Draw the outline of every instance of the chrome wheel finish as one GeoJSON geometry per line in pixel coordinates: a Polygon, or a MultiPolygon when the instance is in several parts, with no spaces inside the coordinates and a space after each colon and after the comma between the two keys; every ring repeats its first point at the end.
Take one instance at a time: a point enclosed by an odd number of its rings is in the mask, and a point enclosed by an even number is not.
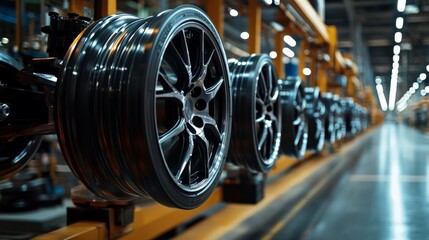
{"type": "Polygon", "coordinates": [[[301,79],[297,77],[290,77],[285,80],[278,80],[281,87],[280,96],[281,100],[282,118],[282,134],[281,149],[285,154],[299,159],[303,158],[307,147],[308,135],[308,129],[306,115],[305,111],[306,107],[306,103],[304,90],[301,79]]]}
{"type": "Polygon", "coordinates": [[[67,53],[58,83],[58,111],[56,117],[59,140],[65,157],[72,170],[89,189],[99,196],[109,200],[128,200],[147,195],[167,206],[189,209],[199,206],[207,199],[216,186],[224,164],[229,143],[231,123],[231,101],[227,62],[220,38],[207,16],[198,8],[185,5],[175,9],[165,11],[155,16],[143,19],[127,15],[117,15],[104,18],[95,22],[79,35],[67,53]]]}
{"type": "Polygon", "coordinates": [[[260,55],[253,55],[236,60],[230,60],[229,63],[232,79],[233,91],[233,129],[231,143],[231,150],[229,153],[229,160],[235,164],[246,168],[249,172],[253,173],[262,172],[266,173],[272,168],[278,156],[280,146],[281,124],[281,115],[279,97],[280,91],[277,80],[277,75],[272,59],[265,54],[260,55]]]}
{"type": "Polygon", "coordinates": [[[324,127],[325,121],[324,116],[326,111],[324,105],[321,101],[321,94],[319,88],[310,88],[306,87],[308,88],[304,88],[306,103],[307,103],[306,110],[306,115],[308,123],[308,136],[307,150],[310,150],[316,153],[322,151],[324,145],[325,137],[325,125],[324,127]]]}

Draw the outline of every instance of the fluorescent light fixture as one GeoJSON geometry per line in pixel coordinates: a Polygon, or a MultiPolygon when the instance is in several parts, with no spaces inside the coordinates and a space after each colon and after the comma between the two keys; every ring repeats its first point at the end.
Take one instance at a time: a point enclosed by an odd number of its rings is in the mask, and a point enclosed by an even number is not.
{"type": "Polygon", "coordinates": [[[400,43],[402,40],[402,33],[400,32],[396,32],[394,36],[394,40],[396,43],[400,43]]]}
{"type": "Polygon", "coordinates": [[[393,78],[392,77],[391,82],[389,96],[389,110],[393,111],[395,107],[396,94],[397,90],[397,80],[393,78]]]}
{"type": "Polygon", "coordinates": [[[229,14],[233,17],[239,16],[237,15],[239,14],[238,11],[236,9],[231,8],[229,11],[229,14]]]}
{"type": "Polygon", "coordinates": [[[296,45],[296,40],[289,35],[285,35],[284,38],[283,37],[285,43],[292,47],[295,47],[296,45]]]}
{"type": "Polygon", "coordinates": [[[400,112],[404,110],[408,105],[405,103],[400,106],[398,106],[398,111],[400,112]]]}
{"type": "Polygon", "coordinates": [[[408,4],[410,5],[406,5],[404,13],[407,14],[418,14],[420,11],[419,7],[417,5],[413,4],[408,4]]]}
{"type": "Polygon", "coordinates": [[[406,0],[398,0],[397,4],[397,8],[398,12],[403,12],[405,10],[406,4],[406,0]]]}
{"type": "Polygon", "coordinates": [[[397,76],[399,72],[399,70],[394,68],[392,70],[392,75],[393,75],[397,76]]]}
{"type": "Polygon", "coordinates": [[[416,89],[420,88],[419,87],[419,84],[416,82],[413,83],[413,88],[416,89]]]}
{"type": "Polygon", "coordinates": [[[411,88],[410,91],[411,94],[413,94],[417,91],[413,88],[411,88]]]}
{"type": "Polygon", "coordinates": [[[420,79],[424,81],[424,79],[425,81],[427,77],[426,73],[421,73],[419,76],[420,79]]]}
{"type": "Polygon", "coordinates": [[[247,40],[249,37],[249,33],[247,32],[242,32],[240,35],[241,38],[245,40],[247,40]]]}
{"type": "Polygon", "coordinates": [[[396,28],[398,29],[402,29],[403,27],[404,21],[403,17],[397,17],[396,20],[396,28]]]}
{"type": "Polygon", "coordinates": [[[427,92],[426,91],[422,89],[420,92],[421,96],[425,96],[427,92]]]}
{"type": "Polygon", "coordinates": [[[400,45],[395,45],[393,49],[393,53],[396,55],[399,55],[401,50],[401,49],[400,45]]]}
{"type": "Polygon", "coordinates": [[[429,93],[429,86],[427,86],[423,89],[428,93],[429,93]]]}
{"type": "Polygon", "coordinates": [[[277,53],[275,51],[271,51],[269,54],[269,56],[273,59],[275,59],[277,57],[277,53]]]}
{"type": "Polygon", "coordinates": [[[280,5],[280,0],[274,0],[274,4],[276,5],[280,5]]]}
{"type": "Polygon", "coordinates": [[[375,79],[375,83],[377,84],[381,84],[382,80],[378,75],[375,79]]]}
{"type": "Polygon", "coordinates": [[[399,63],[397,62],[393,62],[392,64],[392,68],[395,69],[399,69],[399,63]]]}
{"type": "Polygon", "coordinates": [[[381,84],[377,84],[379,85],[376,85],[377,92],[383,92],[383,86],[381,84]]]}
{"type": "MultiPolygon", "coordinates": [[[[268,5],[270,5],[274,2],[271,0],[264,0],[264,2],[268,5]]],[[[405,10],[405,7],[404,8],[405,10]]]]}
{"type": "Polygon", "coordinates": [[[309,68],[305,68],[303,69],[303,73],[306,77],[307,76],[311,75],[311,69],[309,68]]]}
{"type": "Polygon", "coordinates": [[[290,58],[293,58],[295,55],[295,53],[290,49],[286,47],[284,48],[282,49],[284,50],[282,50],[285,55],[290,58]]]}
{"type": "Polygon", "coordinates": [[[426,66],[426,71],[428,71],[429,73],[429,65],[426,66]]]}
{"type": "Polygon", "coordinates": [[[393,62],[399,62],[400,57],[398,56],[400,55],[394,55],[393,58],[393,62]]]}

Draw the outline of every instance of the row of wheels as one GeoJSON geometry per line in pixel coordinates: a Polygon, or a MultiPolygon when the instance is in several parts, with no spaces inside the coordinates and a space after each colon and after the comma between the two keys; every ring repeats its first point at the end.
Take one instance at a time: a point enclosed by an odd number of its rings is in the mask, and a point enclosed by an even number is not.
{"type": "MultiPolygon", "coordinates": [[[[226,161],[246,170],[251,174],[268,173],[281,153],[301,159],[307,150],[318,152],[322,151],[325,140],[333,141],[344,136],[348,126],[365,128],[356,117],[364,109],[341,112],[341,101],[331,94],[322,95],[318,88],[305,88],[299,78],[278,79],[273,62],[266,54],[254,55],[227,61],[221,40],[215,28],[203,11],[192,6],[185,5],[144,19],[124,14],[106,17],[93,23],[79,34],[69,48],[56,75],[58,79],[53,95],[55,100],[52,106],[56,133],[65,159],[74,173],[87,188],[100,197],[112,201],[129,201],[143,196],[150,197],[167,206],[185,209],[191,209],[199,206],[205,201],[217,186],[226,161]],[[339,115],[346,113],[341,123],[339,115]],[[354,120],[348,125],[349,117],[354,120]]],[[[40,141],[39,136],[29,136],[7,139],[0,138],[0,176],[4,178],[21,168],[36,150],[40,141]]],[[[0,91],[5,92],[15,89],[28,89],[28,86],[14,85],[19,66],[6,70],[0,64],[0,70],[11,74],[10,79],[1,78],[0,91]]],[[[0,132],[15,123],[7,119],[0,120],[0,132]]],[[[0,104],[14,105],[14,101],[0,95],[0,104]]]]}

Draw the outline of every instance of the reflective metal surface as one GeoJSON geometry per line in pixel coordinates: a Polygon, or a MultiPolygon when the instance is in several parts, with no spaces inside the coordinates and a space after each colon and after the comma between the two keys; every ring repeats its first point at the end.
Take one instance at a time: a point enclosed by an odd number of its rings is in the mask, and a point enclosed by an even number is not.
{"type": "Polygon", "coordinates": [[[290,77],[285,80],[278,80],[281,87],[280,95],[282,112],[282,134],[281,149],[285,154],[299,159],[303,158],[306,150],[308,138],[308,128],[306,116],[306,103],[304,89],[300,78],[290,77]]]}
{"type": "Polygon", "coordinates": [[[306,87],[308,88],[304,88],[306,103],[307,104],[306,109],[306,115],[308,123],[308,138],[307,149],[317,153],[318,152],[322,151],[324,145],[325,139],[325,111],[326,113],[325,106],[321,100],[321,94],[319,88],[312,88],[306,87]]]}
{"type": "Polygon", "coordinates": [[[252,173],[263,172],[268,172],[273,166],[278,156],[280,147],[281,123],[281,116],[279,94],[280,90],[277,80],[277,74],[273,63],[271,59],[267,54],[261,55],[252,55],[248,57],[242,57],[238,61],[230,60],[229,64],[231,72],[233,89],[233,128],[229,158],[235,164],[245,167],[252,173]]]}
{"type": "Polygon", "coordinates": [[[63,68],[58,81],[58,109],[56,117],[58,137],[65,157],[72,170],[89,189],[99,196],[111,200],[129,200],[143,196],[149,196],[167,206],[189,209],[201,205],[209,196],[216,186],[223,168],[228,148],[231,128],[231,99],[227,62],[220,38],[207,16],[198,8],[186,4],[173,10],[167,10],[156,16],[141,19],[128,15],[114,15],[96,21],[81,34],[66,54],[63,68]]]}

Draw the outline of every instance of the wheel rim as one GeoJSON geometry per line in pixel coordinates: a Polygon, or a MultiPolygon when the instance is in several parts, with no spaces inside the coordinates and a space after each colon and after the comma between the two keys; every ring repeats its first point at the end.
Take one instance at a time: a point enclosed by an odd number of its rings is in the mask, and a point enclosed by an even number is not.
{"type": "Polygon", "coordinates": [[[168,46],[161,64],[156,87],[157,122],[159,141],[165,164],[173,181],[184,190],[191,192],[200,190],[212,182],[221,165],[219,159],[223,158],[221,151],[223,140],[226,134],[226,128],[219,123],[226,121],[227,112],[219,106],[226,97],[225,84],[225,77],[221,75],[216,77],[211,76],[222,70],[214,69],[221,63],[221,56],[215,54],[214,41],[197,25],[189,24],[178,31],[168,46]],[[176,162],[177,155],[181,157],[180,161],[176,162]],[[191,44],[193,49],[189,48],[191,44]]]}
{"type": "Polygon", "coordinates": [[[168,10],[152,17],[141,19],[127,15],[119,15],[107,17],[94,23],[78,36],[66,55],[58,84],[57,130],[63,153],[72,170],[90,190],[100,197],[110,200],[130,200],[137,197],[148,196],[167,206],[189,209],[201,205],[215,188],[224,164],[231,130],[231,100],[226,57],[219,36],[207,16],[200,10],[192,6],[184,5],[173,10],[168,10]],[[190,42],[200,44],[191,47],[190,42]]]}
{"type": "Polygon", "coordinates": [[[308,123],[308,133],[309,137],[308,138],[307,149],[311,150],[315,152],[320,152],[323,148],[325,137],[324,120],[325,110],[325,106],[321,101],[320,94],[320,90],[317,88],[304,88],[305,96],[307,106],[306,111],[308,123]]]}
{"type": "MultiPolygon", "coordinates": [[[[33,136],[29,137],[19,137],[10,141],[0,141],[0,180],[7,178],[11,176],[20,170],[29,162],[40,146],[41,140],[41,136],[33,136]]],[[[0,72],[2,75],[0,86],[5,87],[26,89],[27,88],[16,81],[16,76],[19,70],[22,69],[22,65],[10,56],[2,53],[0,53],[0,72]]],[[[5,103],[2,99],[0,95],[0,103],[5,103]]],[[[0,128],[2,126],[0,121],[0,128]]]]}
{"type": "Polygon", "coordinates": [[[282,102],[282,122],[284,127],[282,129],[282,149],[285,154],[300,159],[304,156],[307,147],[308,135],[308,131],[306,115],[306,104],[304,91],[301,80],[300,78],[289,78],[283,81],[280,81],[282,86],[281,94],[282,102]]]}
{"type": "Polygon", "coordinates": [[[231,145],[232,150],[229,155],[230,161],[245,168],[251,173],[264,172],[268,172],[273,166],[278,156],[280,147],[281,125],[281,115],[279,97],[279,88],[277,80],[277,75],[272,60],[265,54],[261,55],[252,55],[248,57],[242,57],[239,61],[229,60],[230,68],[232,73],[234,113],[233,118],[233,129],[231,145]]]}

